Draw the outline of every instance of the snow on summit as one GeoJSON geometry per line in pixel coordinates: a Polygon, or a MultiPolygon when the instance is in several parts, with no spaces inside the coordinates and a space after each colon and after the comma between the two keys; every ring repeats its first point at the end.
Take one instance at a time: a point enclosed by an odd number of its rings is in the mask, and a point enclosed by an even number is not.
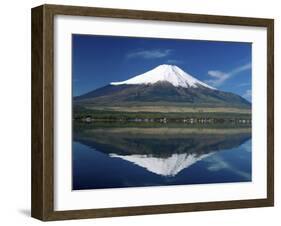
{"type": "Polygon", "coordinates": [[[127,161],[134,163],[134,164],[144,168],[153,173],[164,176],[174,176],[176,175],[184,169],[188,168],[189,167],[199,161],[203,159],[212,155],[214,153],[207,153],[209,154],[204,154],[200,156],[198,156],[195,154],[174,154],[171,156],[167,158],[158,158],[150,156],[144,155],[125,155],[125,156],[114,154],[110,154],[110,157],[120,158],[127,161]]]}
{"type": "Polygon", "coordinates": [[[173,86],[178,87],[182,87],[187,88],[191,87],[195,88],[202,87],[202,86],[210,89],[216,89],[204,83],[185,72],[181,69],[175,65],[171,65],[163,64],[164,65],[160,65],[153,69],[140,75],[138,75],[125,81],[117,82],[112,82],[109,84],[114,85],[121,85],[125,84],[129,85],[144,84],[153,84],[162,81],[168,82],[172,84],[173,86]]]}

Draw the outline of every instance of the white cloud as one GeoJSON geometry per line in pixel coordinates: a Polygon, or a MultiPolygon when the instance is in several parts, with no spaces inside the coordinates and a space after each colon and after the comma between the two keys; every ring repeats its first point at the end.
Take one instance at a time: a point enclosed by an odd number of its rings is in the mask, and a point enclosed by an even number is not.
{"type": "Polygon", "coordinates": [[[215,86],[219,86],[226,80],[231,76],[227,73],[225,73],[221,71],[210,70],[209,72],[208,70],[208,74],[211,78],[212,76],[212,79],[207,81],[210,85],[215,86]]]}
{"type": "Polygon", "coordinates": [[[247,63],[247,64],[241,66],[234,69],[230,72],[233,76],[234,75],[247,70],[251,69],[251,63],[247,63]]]}
{"type": "Polygon", "coordinates": [[[210,171],[219,171],[223,169],[227,169],[231,167],[230,166],[228,163],[217,157],[212,157],[213,162],[211,163],[213,164],[211,164],[206,168],[210,171]]]}
{"type": "Polygon", "coordinates": [[[225,160],[222,157],[218,156],[213,156],[204,161],[210,162],[209,163],[209,166],[206,168],[210,171],[214,172],[222,170],[226,170],[230,171],[235,174],[245,178],[248,179],[252,178],[251,177],[251,173],[246,172],[238,168],[237,168],[230,164],[225,160]]]}
{"type": "Polygon", "coordinates": [[[233,76],[240,73],[241,72],[251,69],[251,63],[247,63],[247,64],[240,66],[236,68],[235,68],[229,72],[225,72],[217,70],[212,70],[208,71],[208,75],[213,78],[212,79],[205,81],[207,83],[213,86],[218,87],[224,83],[225,81],[229,79],[233,76]]]}
{"type": "Polygon", "coordinates": [[[253,90],[249,89],[247,90],[246,90],[244,94],[242,96],[246,99],[250,100],[252,96],[252,91],[253,90]]]}
{"type": "Polygon", "coordinates": [[[171,49],[153,49],[151,50],[140,50],[127,54],[127,58],[137,58],[150,59],[161,58],[166,57],[170,55],[172,51],[171,49]]]}

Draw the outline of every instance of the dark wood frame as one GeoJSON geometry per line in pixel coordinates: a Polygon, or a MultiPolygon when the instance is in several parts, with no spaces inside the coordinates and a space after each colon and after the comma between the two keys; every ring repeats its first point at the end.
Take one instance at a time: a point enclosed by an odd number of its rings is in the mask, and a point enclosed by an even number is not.
{"type": "Polygon", "coordinates": [[[45,221],[54,220],[106,217],[135,215],[168,213],[194,211],[227,209],[272,206],[274,205],[274,20],[270,19],[218,16],[175,13],[143,11],[102,8],[97,8],[55,5],[43,5],[32,9],[32,190],[31,213],[32,217],[45,221]],[[54,90],[53,51],[54,15],[64,15],[87,16],[136,19],[164,21],[191,22],[213,24],[234,25],[264,27],[267,28],[267,141],[267,198],[246,200],[197,203],[186,203],[163,205],[114,208],[92,209],[84,209],[65,211],[54,211],[54,183],[53,140],[54,118],[53,113],[54,109],[53,100],[54,90]]]}

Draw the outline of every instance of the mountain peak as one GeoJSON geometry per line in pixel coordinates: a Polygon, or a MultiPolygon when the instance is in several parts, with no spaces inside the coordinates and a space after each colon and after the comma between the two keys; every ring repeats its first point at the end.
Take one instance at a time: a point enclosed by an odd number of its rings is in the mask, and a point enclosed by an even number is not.
{"type": "Polygon", "coordinates": [[[162,64],[149,71],[131,78],[125,81],[117,82],[113,82],[109,84],[114,85],[121,85],[125,84],[129,85],[144,84],[153,84],[159,82],[168,82],[172,84],[173,86],[178,87],[182,87],[187,88],[191,87],[194,88],[203,87],[215,90],[216,89],[206,84],[187,73],[177,66],[176,65],[162,64]]]}
{"type": "Polygon", "coordinates": [[[189,167],[199,161],[213,154],[214,153],[209,153],[198,156],[195,154],[176,154],[176,153],[171,156],[167,158],[159,158],[146,155],[126,155],[110,154],[110,157],[120,158],[127,161],[134,163],[134,164],[147,169],[149,171],[156,174],[163,176],[174,176],[176,175],[184,169],[188,168],[189,167]]]}

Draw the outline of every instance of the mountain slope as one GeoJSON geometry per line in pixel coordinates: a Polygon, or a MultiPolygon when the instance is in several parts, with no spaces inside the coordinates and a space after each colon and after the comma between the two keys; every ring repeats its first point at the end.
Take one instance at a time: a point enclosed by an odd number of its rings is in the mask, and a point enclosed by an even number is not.
{"type": "Polygon", "coordinates": [[[108,106],[139,105],[173,105],[202,106],[217,107],[215,106],[226,107],[237,107],[248,108],[252,105],[248,101],[238,95],[231,93],[218,90],[198,80],[175,66],[161,65],[152,70],[141,75],[136,76],[128,80],[121,82],[114,82],[106,86],[74,98],[75,103],[108,106]]]}

